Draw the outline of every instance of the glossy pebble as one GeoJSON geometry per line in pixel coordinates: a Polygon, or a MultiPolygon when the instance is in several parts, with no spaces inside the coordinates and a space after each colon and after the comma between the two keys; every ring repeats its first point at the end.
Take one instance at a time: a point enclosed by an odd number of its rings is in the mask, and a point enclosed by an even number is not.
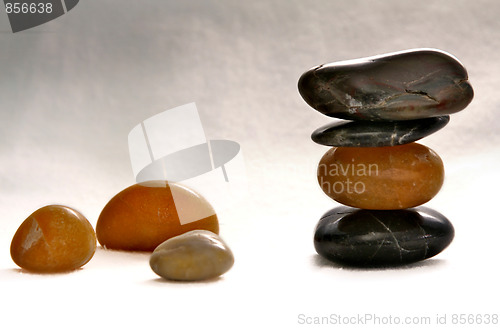
{"type": "Polygon", "coordinates": [[[337,262],[359,266],[383,266],[399,265],[419,261],[435,256],[444,250],[452,241],[454,237],[454,228],[448,219],[438,212],[428,208],[422,207],[410,209],[385,211],[363,210],[342,206],[331,210],[324,215],[316,226],[314,237],[314,245],[318,254],[327,259],[337,262]]]}
{"type": "Polygon", "coordinates": [[[215,233],[219,232],[218,220],[212,207],[201,195],[179,184],[165,181],[150,181],[133,185],[120,192],[109,201],[100,214],[96,227],[97,238],[100,244],[106,248],[121,250],[138,251],[152,251],[161,243],[170,238],[192,230],[200,229],[209,230],[215,233]]]}
{"type": "Polygon", "coordinates": [[[418,206],[432,199],[438,192],[443,184],[444,176],[444,167],[441,159],[434,151],[427,147],[417,143],[412,143],[404,145],[389,147],[334,147],[327,151],[319,163],[317,172],[319,185],[327,195],[339,203],[357,208],[383,210],[400,209],[418,206]]]}
{"type": "Polygon", "coordinates": [[[229,248],[219,236],[209,231],[201,230],[194,230],[170,239],[162,243],[155,249],[150,258],[150,265],[153,271],[160,276],[166,279],[188,281],[195,281],[215,278],[225,273],[233,266],[234,260],[233,254],[229,248]]]}
{"type": "Polygon", "coordinates": [[[413,142],[425,137],[439,130],[448,124],[449,120],[449,116],[442,116],[416,120],[398,121],[391,122],[381,121],[372,122],[364,121],[336,122],[322,127],[313,132],[312,136],[312,140],[319,144],[338,147],[380,147],[401,145],[413,142]]]}
{"type": "Polygon", "coordinates": [[[461,111],[473,100],[473,90],[468,80],[467,71],[456,58],[442,51],[429,49],[417,49],[371,57],[322,65],[309,70],[302,75],[298,83],[299,92],[307,103],[315,109],[328,116],[352,120],[408,120],[447,115],[461,111]]]}
{"type": "Polygon", "coordinates": [[[22,268],[33,272],[50,273],[69,271],[79,268],[88,262],[94,255],[96,248],[96,237],[93,227],[83,215],[74,209],[60,205],[50,205],[41,208],[33,213],[20,225],[13,238],[10,251],[13,261],[22,268]]]}

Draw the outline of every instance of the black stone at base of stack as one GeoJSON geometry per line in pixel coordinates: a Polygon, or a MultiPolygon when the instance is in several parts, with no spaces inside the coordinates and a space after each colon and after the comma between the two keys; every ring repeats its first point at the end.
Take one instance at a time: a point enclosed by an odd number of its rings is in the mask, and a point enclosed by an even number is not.
{"type": "Polygon", "coordinates": [[[423,260],[435,256],[446,248],[452,241],[454,237],[454,229],[450,221],[437,211],[421,206],[416,208],[400,210],[366,210],[343,206],[339,206],[325,213],[316,226],[314,238],[314,246],[319,255],[332,261],[344,264],[363,267],[398,266],[423,260]]]}

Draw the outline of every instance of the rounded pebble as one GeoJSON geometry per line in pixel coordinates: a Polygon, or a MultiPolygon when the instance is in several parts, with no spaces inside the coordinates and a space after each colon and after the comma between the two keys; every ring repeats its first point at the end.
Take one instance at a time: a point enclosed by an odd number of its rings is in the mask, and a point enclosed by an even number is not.
{"type": "Polygon", "coordinates": [[[230,249],[218,235],[209,231],[201,230],[194,230],[170,239],[162,243],[155,249],[150,258],[150,266],[154,272],[165,279],[187,281],[194,281],[211,279],[220,276],[229,270],[234,265],[234,258],[230,249]]]}
{"type": "Polygon", "coordinates": [[[96,248],[96,237],[93,227],[83,215],[74,209],[60,205],[49,205],[39,209],[32,214],[20,225],[13,238],[10,250],[13,261],[22,268],[33,272],[48,273],[62,272],[76,269],[87,263],[94,255],[96,248]]]}
{"type": "Polygon", "coordinates": [[[404,145],[389,147],[334,147],[327,151],[319,163],[317,174],[319,183],[323,191],[334,200],[345,205],[365,209],[387,210],[408,208],[421,205],[433,198],[439,192],[444,180],[444,167],[441,159],[434,151],[427,147],[417,143],[412,143],[404,145]]]}
{"type": "Polygon", "coordinates": [[[416,120],[396,121],[391,122],[379,121],[359,121],[337,122],[326,125],[314,131],[311,137],[314,142],[327,146],[344,147],[381,147],[401,145],[413,142],[430,135],[446,126],[450,120],[450,116],[442,116],[416,120]]]}
{"type": "Polygon", "coordinates": [[[431,49],[415,49],[400,52],[322,65],[310,69],[301,76],[298,83],[299,92],[305,101],[313,108],[326,115],[337,118],[354,120],[387,121],[409,120],[453,114],[463,109],[473,100],[473,90],[468,80],[467,71],[455,57],[443,51],[431,49]]]}
{"type": "Polygon", "coordinates": [[[381,211],[356,209],[344,206],[340,206],[329,211],[321,218],[315,230],[314,245],[317,253],[323,257],[332,261],[358,266],[394,266],[419,261],[435,256],[444,250],[452,241],[454,237],[454,229],[450,221],[439,212],[425,207],[421,207],[410,209],[381,211]]]}
{"type": "Polygon", "coordinates": [[[200,195],[184,186],[172,182],[162,181],[149,181],[130,186],[116,195],[109,201],[100,214],[96,227],[97,238],[100,244],[106,248],[133,251],[152,251],[161,243],[170,238],[192,230],[201,229],[219,233],[218,219],[211,205],[200,195]]]}

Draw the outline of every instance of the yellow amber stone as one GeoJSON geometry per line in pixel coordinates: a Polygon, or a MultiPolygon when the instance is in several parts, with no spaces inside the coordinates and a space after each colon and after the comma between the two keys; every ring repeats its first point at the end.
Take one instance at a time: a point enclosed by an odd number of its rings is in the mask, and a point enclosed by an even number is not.
{"type": "Polygon", "coordinates": [[[430,200],[439,192],[444,180],[444,167],[441,159],[434,151],[427,147],[417,143],[411,143],[403,145],[390,147],[334,147],[327,151],[319,163],[317,174],[319,183],[323,191],[334,200],[345,205],[365,209],[381,210],[402,209],[418,206],[430,200]]]}
{"type": "Polygon", "coordinates": [[[119,193],[110,200],[100,214],[96,227],[97,239],[102,246],[112,249],[134,251],[152,251],[160,244],[166,240],[189,231],[198,229],[211,231],[215,233],[219,232],[218,220],[212,207],[202,196],[179,184],[165,181],[150,181],[130,186],[119,193]],[[182,219],[179,213],[184,216],[182,219]]]}
{"type": "Polygon", "coordinates": [[[94,255],[96,248],[96,237],[93,227],[83,215],[75,210],[61,205],[49,205],[39,209],[32,214],[23,222],[14,235],[11,245],[11,256],[14,262],[20,267],[33,272],[60,272],[74,270],[86,264],[94,255]]]}

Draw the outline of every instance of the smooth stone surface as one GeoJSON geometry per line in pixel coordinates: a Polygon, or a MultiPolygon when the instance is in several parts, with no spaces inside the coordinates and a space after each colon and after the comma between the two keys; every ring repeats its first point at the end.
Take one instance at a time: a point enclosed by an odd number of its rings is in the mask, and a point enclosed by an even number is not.
{"type": "Polygon", "coordinates": [[[106,248],[121,250],[138,251],[152,251],[161,243],[170,238],[192,230],[203,229],[218,233],[219,229],[218,219],[212,207],[202,196],[180,184],[160,180],[145,182],[133,185],[120,192],[109,201],[100,214],[96,227],[97,238],[100,244],[106,248]],[[181,219],[179,213],[183,215],[185,220],[188,215],[199,219],[185,224],[181,219]]]}
{"type": "Polygon", "coordinates": [[[314,237],[314,246],[319,255],[332,261],[361,266],[399,265],[419,261],[435,256],[444,250],[452,241],[454,237],[454,228],[448,219],[438,212],[429,208],[421,207],[411,209],[386,211],[362,210],[344,206],[340,206],[329,211],[322,217],[316,227],[314,237]]]}
{"type": "Polygon", "coordinates": [[[188,281],[194,281],[210,279],[220,276],[229,270],[234,265],[234,257],[230,249],[218,235],[209,231],[201,230],[194,230],[170,239],[162,243],[155,249],[150,258],[150,265],[153,271],[160,276],[166,279],[188,281]]]}
{"type": "Polygon", "coordinates": [[[13,261],[20,267],[30,271],[44,273],[51,273],[69,271],[79,268],[88,262],[94,255],[96,248],[96,237],[93,227],[83,215],[74,209],[60,205],[51,205],[40,208],[33,213],[20,225],[13,238],[10,250],[13,261]]]}
{"type": "Polygon", "coordinates": [[[366,209],[388,210],[409,208],[421,205],[433,198],[441,188],[444,178],[444,167],[441,159],[434,151],[427,147],[417,143],[411,143],[404,145],[389,147],[334,147],[327,151],[318,165],[318,181],[323,191],[334,200],[345,205],[366,209]]]}
{"type": "Polygon", "coordinates": [[[329,146],[342,147],[380,147],[401,145],[413,142],[425,137],[439,130],[448,124],[449,120],[449,116],[442,116],[416,120],[398,121],[389,122],[381,121],[374,122],[366,121],[361,121],[339,122],[326,125],[314,131],[311,137],[316,143],[329,146]]]}
{"type": "Polygon", "coordinates": [[[308,104],[323,114],[343,119],[358,120],[407,120],[448,115],[463,110],[473,99],[473,90],[468,80],[467,71],[455,57],[442,51],[430,49],[418,49],[328,64],[312,68],[302,75],[298,83],[299,92],[308,104]]]}

